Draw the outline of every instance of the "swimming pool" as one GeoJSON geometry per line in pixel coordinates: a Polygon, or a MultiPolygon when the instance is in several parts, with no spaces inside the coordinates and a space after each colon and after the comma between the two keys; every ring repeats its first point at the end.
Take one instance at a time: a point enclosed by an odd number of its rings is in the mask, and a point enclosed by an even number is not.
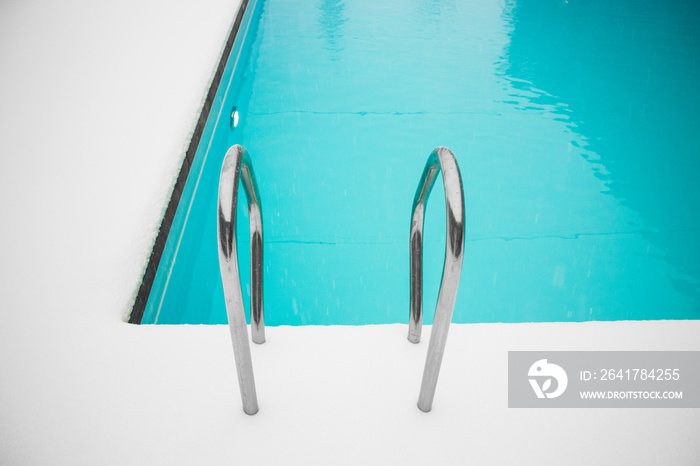
{"type": "MultiPolygon", "coordinates": [[[[226,323],[226,316],[215,241],[217,182],[224,154],[233,143],[245,146],[252,156],[261,192],[264,230],[265,322],[269,325],[373,324],[407,322],[409,301],[409,229],[412,197],[428,154],[439,145],[450,147],[460,164],[465,191],[467,231],[463,271],[452,322],[504,322],[675,319],[700,318],[700,144],[695,136],[700,126],[700,94],[695,85],[700,77],[700,9],[695,3],[534,1],[413,1],[398,9],[395,2],[330,0],[311,3],[276,0],[259,0],[248,5],[249,22],[238,33],[241,48],[234,47],[179,204],[144,312],[142,323],[226,323]]],[[[425,322],[431,322],[444,256],[444,193],[435,188],[425,219],[424,276],[425,322]]],[[[240,218],[238,251],[244,297],[249,295],[247,219],[240,218]]],[[[239,216],[248,215],[240,198],[239,216]]]]}

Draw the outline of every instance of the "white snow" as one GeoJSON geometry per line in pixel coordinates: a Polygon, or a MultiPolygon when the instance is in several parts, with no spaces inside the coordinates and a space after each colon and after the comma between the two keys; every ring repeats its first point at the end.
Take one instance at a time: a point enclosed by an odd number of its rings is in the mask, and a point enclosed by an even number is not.
{"type": "Polygon", "coordinates": [[[107,3],[82,0],[56,2],[11,0],[0,3],[0,208],[2,215],[0,262],[0,464],[117,464],[548,464],[700,464],[700,413],[693,409],[520,410],[507,408],[507,350],[700,350],[700,322],[650,322],[453,325],[432,413],[424,414],[415,407],[429,331],[419,346],[405,340],[406,325],[350,327],[268,327],[266,345],[251,347],[261,412],[251,417],[242,413],[228,331],[224,326],[132,326],[122,321],[138,284],[172,181],[238,3],[219,0],[184,2],[148,0],[107,3]]]}

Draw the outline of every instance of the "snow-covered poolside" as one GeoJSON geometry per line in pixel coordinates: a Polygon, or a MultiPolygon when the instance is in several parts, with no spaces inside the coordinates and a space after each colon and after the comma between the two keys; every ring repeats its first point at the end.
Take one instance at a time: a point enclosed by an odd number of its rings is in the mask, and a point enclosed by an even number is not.
{"type": "Polygon", "coordinates": [[[226,326],[134,326],[125,323],[167,196],[239,1],[208,0],[201,2],[128,1],[111,4],[83,1],[25,2],[13,0],[0,4],[0,196],[2,223],[0,250],[0,464],[168,464],[663,464],[700,464],[700,412],[696,409],[508,409],[507,404],[507,351],[518,350],[700,350],[700,321],[453,325],[432,413],[424,414],[415,407],[430,328],[418,346],[406,341],[406,325],[343,327],[270,327],[267,344],[251,346],[261,412],[252,417],[242,413],[229,336],[226,326]]]}

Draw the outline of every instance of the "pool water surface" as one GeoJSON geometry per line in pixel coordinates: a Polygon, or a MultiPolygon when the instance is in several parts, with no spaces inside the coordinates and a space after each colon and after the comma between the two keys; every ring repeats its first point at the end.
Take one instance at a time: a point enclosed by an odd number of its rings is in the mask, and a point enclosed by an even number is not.
{"type": "MultiPolygon", "coordinates": [[[[143,318],[143,323],[226,323],[216,243],[216,210],[219,172],[226,150],[235,143],[245,146],[251,155],[261,193],[263,217],[265,321],[267,325],[381,324],[409,321],[409,229],[413,195],[428,155],[436,146],[448,146],[458,159],[464,185],[467,230],[464,264],[452,322],[523,322],[700,318],[700,90],[700,6],[696,2],[618,1],[442,1],[418,0],[402,3],[372,0],[337,0],[306,2],[260,0],[249,3],[249,23],[241,30],[229,62],[176,215],[143,318]],[[233,125],[234,106],[240,119],[233,125]]],[[[425,221],[424,274],[425,323],[431,323],[444,259],[445,213],[442,183],[438,180],[430,200],[425,221]]],[[[247,212],[241,195],[238,211],[238,253],[247,312],[250,287],[247,212]]]]}

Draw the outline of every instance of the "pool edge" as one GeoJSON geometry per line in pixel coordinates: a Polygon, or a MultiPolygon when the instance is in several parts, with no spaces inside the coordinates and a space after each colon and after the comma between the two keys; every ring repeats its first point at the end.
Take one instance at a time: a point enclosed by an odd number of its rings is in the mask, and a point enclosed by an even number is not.
{"type": "Polygon", "coordinates": [[[141,324],[146,306],[173,222],[193,161],[208,119],[232,49],[241,27],[242,21],[249,4],[249,0],[241,0],[240,4],[228,35],[213,77],[208,90],[193,132],[187,147],[184,158],[174,185],[145,269],[127,322],[134,324],[141,324]]]}

